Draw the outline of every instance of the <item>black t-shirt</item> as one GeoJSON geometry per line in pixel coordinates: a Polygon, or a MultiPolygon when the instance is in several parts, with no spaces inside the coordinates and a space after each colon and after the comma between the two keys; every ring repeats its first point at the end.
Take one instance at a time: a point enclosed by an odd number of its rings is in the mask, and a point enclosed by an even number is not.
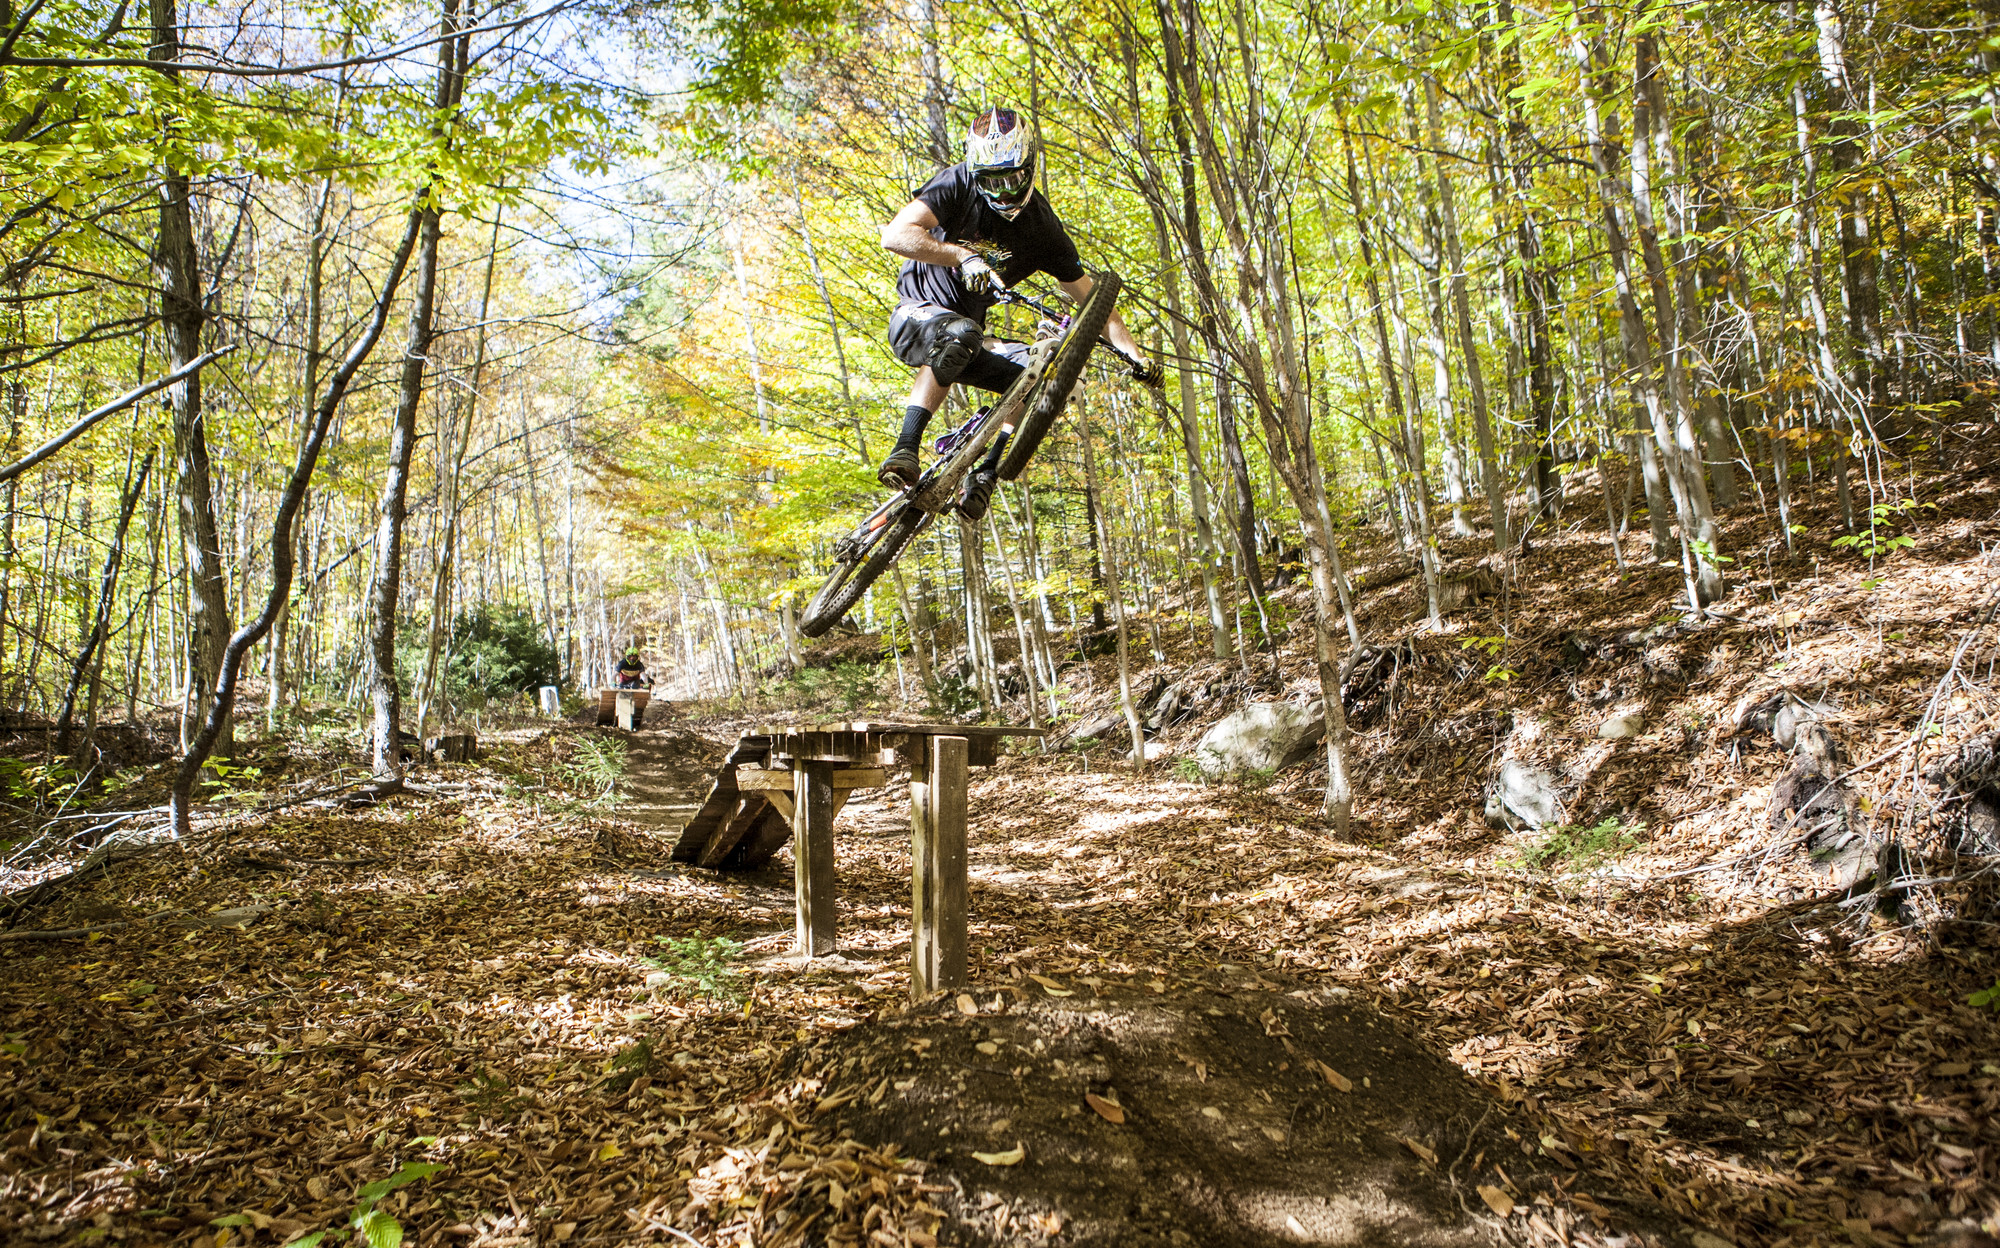
{"type": "MultiPolygon", "coordinates": [[[[1036,272],[1044,272],[1059,281],[1075,281],[1085,274],[1076,246],[1044,196],[1037,189],[1021,212],[1011,221],[996,213],[977,192],[971,170],[962,162],[939,172],[913,195],[929,206],[942,227],[931,231],[933,239],[966,244],[987,243],[1010,251],[1010,259],[998,269],[1003,282],[1010,287],[1036,272]]],[[[994,301],[990,294],[974,294],[966,288],[957,268],[905,261],[896,285],[902,302],[921,301],[947,307],[981,322],[994,301]]]]}
{"type": "Polygon", "coordinates": [[[634,656],[628,656],[621,659],[616,669],[621,675],[636,674],[644,671],[645,666],[642,660],[634,656]]]}

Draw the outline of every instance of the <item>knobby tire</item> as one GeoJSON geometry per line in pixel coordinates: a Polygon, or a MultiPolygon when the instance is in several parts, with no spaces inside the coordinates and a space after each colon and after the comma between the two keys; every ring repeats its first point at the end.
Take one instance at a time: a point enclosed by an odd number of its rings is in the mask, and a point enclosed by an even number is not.
{"type": "Polygon", "coordinates": [[[884,571],[890,567],[913,539],[927,518],[927,514],[911,507],[885,528],[865,557],[852,562],[844,562],[832,573],[807,607],[799,629],[805,636],[816,638],[828,631],[848,613],[884,571]]]}
{"type": "Polygon", "coordinates": [[[1013,436],[999,468],[1000,479],[1012,481],[1020,476],[1064,407],[1109,319],[1123,282],[1117,274],[1107,271],[1097,276],[1090,295],[1079,310],[1042,381],[1041,388],[1013,436]]]}

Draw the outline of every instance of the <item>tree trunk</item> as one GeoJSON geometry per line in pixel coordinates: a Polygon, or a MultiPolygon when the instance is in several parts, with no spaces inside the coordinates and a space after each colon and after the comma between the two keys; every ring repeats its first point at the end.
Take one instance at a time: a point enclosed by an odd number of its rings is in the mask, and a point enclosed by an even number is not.
{"type": "MultiPolygon", "coordinates": [[[[1114,550],[1100,509],[1092,518],[1092,542],[1109,575],[1106,590],[1111,599],[1115,624],[1116,656],[1120,693],[1120,707],[1127,723],[1131,744],[1131,761],[1136,772],[1143,774],[1146,769],[1144,730],[1132,693],[1128,632],[1114,550]]],[[[1079,413],[1079,429],[1087,487],[1092,494],[1096,494],[1097,476],[1093,446],[1093,432],[1087,419],[1079,413]]]]}
{"type": "Polygon", "coordinates": [[[1418,540],[1419,561],[1425,585],[1431,628],[1442,629],[1437,549],[1428,508],[1428,486],[1421,423],[1406,409],[1388,327],[1387,308],[1376,269],[1376,254],[1369,223],[1376,216],[1372,198],[1364,200],[1350,141],[1343,129],[1347,187],[1363,261],[1362,267],[1372,313],[1380,370],[1391,416],[1401,436],[1391,443],[1403,474],[1411,479],[1418,540]]]}
{"type": "Polygon", "coordinates": [[[1826,129],[1833,139],[1828,156],[1836,182],[1833,196],[1844,279],[1848,297],[1849,326],[1859,355],[1852,385],[1877,412],[1886,408],[1889,370],[1880,321],[1878,272],[1867,209],[1867,191],[1858,184],[1863,156],[1859,140],[1860,124],[1853,118],[1868,111],[1852,84],[1848,70],[1843,19],[1836,0],[1816,0],[1814,11],[1820,71],[1828,90],[1831,115],[1826,129]]]}
{"type": "MultiPolygon", "coordinates": [[[[55,754],[68,756],[71,752],[73,721],[77,696],[88,674],[94,670],[107,641],[117,581],[123,558],[125,537],[138,500],[143,492],[155,454],[149,450],[139,468],[136,479],[128,480],[100,578],[100,588],[90,627],[76,657],[57,719],[55,754]]],[[[82,767],[83,760],[80,756],[75,762],[82,767]]]]}
{"type": "MultiPolygon", "coordinates": [[[[1510,545],[1507,505],[1490,420],[1488,398],[1471,315],[1463,253],[1452,185],[1444,168],[1442,122],[1437,83],[1433,76],[1425,75],[1424,86],[1428,138],[1434,153],[1429,161],[1436,185],[1441,216],[1440,228],[1463,364],[1471,402],[1482,487],[1489,503],[1495,551],[1505,551],[1510,545]]],[[[1420,48],[1427,47],[1429,41],[1420,39],[1420,48]]]]}
{"type": "MultiPolygon", "coordinates": [[[[445,642],[450,630],[459,523],[462,506],[460,496],[461,480],[483,386],[488,341],[486,323],[489,314],[502,210],[496,205],[483,281],[469,386],[461,402],[463,416],[455,409],[441,427],[443,445],[438,448],[438,509],[442,522],[432,586],[430,617],[424,667],[418,691],[417,737],[428,739],[427,721],[438,696],[445,642]]],[[[440,728],[448,716],[440,715],[440,728]]]]}
{"type": "Polygon", "coordinates": [[[1719,565],[1720,539],[1702,467],[1702,453],[1694,425],[1692,385],[1686,358],[1687,345],[1681,333],[1685,321],[1676,295],[1691,290],[1691,281],[1679,293],[1669,281],[1652,209],[1651,154],[1656,117],[1653,100],[1665,97],[1658,76],[1658,61],[1653,36],[1644,33],[1635,38],[1634,131],[1631,165],[1631,184],[1634,219],[1651,293],[1672,420],[1670,440],[1666,428],[1656,428],[1688,551],[1683,555],[1694,559],[1689,604],[1697,609],[1723,597],[1728,590],[1719,565]]]}
{"type": "MultiPolygon", "coordinates": [[[[201,376],[198,371],[166,390],[175,445],[178,511],[189,580],[188,637],[189,700],[182,707],[181,732],[183,751],[189,746],[202,708],[212,702],[230,626],[205,424],[201,376]]],[[[191,179],[186,172],[167,165],[161,170],[157,244],[152,264],[160,295],[160,325],[171,371],[182,368],[201,355],[201,338],[207,320],[194,229],[191,179]]],[[[176,0],[149,0],[152,32],[148,56],[156,62],[178,63],[182,53],[176,0]]],[[[233,746],[233,720],[225,720],[214,748],[226,756],[233,746]]],[[[177,82],[177,69],[155,71],[177,82]]]]}
{"type": "MultiPolygon", "coordinates": [[[[325,224],[333,189],[331,177],[323,181],[313,206],[313,221],[308,235],[304,277],[305,346],[301,374],[301,436],[310,430],[316,406],[320,369],[322,364],[323,272],[327,240],[325,224]]],[[[276,730],[288,675],[285,660],[291,610],[289,598],[282,606],[274,626],[267,662],[267,682],[266,729],[276,730]]],[[[309,498],[301,498],[302,516],[309,505],[309,498]]]]}
{"type": "Polygon", "coordinates": [[[331,378],[278,505],[271,532],[271,587],[262,612],[233,635],[225,646],[219,677],[204,720],[176,767],[170,799],[170,818],[177,835],[190,835],[194,785],[231,716],[237,691],[237,680],[244,657],[265,636],[290,593],[294,569],[293,521],[312,477],[326,435],[356,373],[374,349],[386,325],[390,308],[423,225],[422,210],[411,210],[404,235],[384,279],[372,317],[331,378]]]}
{"type": "Polygon", "coordinates": [[[422,395],[425,369],[434,335],[436,277],[442,213],[428,203],[420,211],[420,238],[410,326],[389,442],[387,471],[379,509],[376,542],[376,562],[368,596],[372,761],[373,775],[386,779],[400,779],[402,770],[399,736],[401,701],[395,649],[400,600],[403,535],[411,461],[416,439],[416,414],[422,395]]]}
{"type": "MultiPolygon", "coordinates": [[[[400,737],[401,690],[396,667],[395,645],[401,594],[402,546],[412,457],[417,437],[416,418],[423,392],[426,368],[436,335],[436,289],[442,218],[433,184],[418,194],[419,240],[409,333],[399,381],[377,529],[375,568],[368,595],[370,686],[372,706],[372,771],[378,778],[401,779],[400,737]]],[[[442,112],[456,108],[462,89],[468,47],[464,36],[453,37],[460,24],[460,0],[444,0],[435,107],[442,112]]]]}
{"type": "MultiPolygon", "coordinates": [[[[1690,609],[1698,611],[1711,599],[1703,593],[1705,577],[1698,576],[1687,545],[1701,535],[1688,500],[1686,475],[1660,389],[1658,366],[1636,297],[1625,230],[1620,218],[1617,169],[1621,156],[1615,113],[1600,119],[1599,96],[1608,94],[1599,82],[1607,62],[1602,43],[1601,12],[1592,9],[1594,20],[1586,24],[1588,41],[1580,34],[1574,44],[1586,86],[1583,92],[1585,135],[1599,178],[1599,194],[1607,246],[1619,303],[1621,340],[1636,406],[1643,408],[1659,452],[1662,470],[1681,526],[1683,569],[1690,609]]],[[[1646,136],[1640,132],[1634,145],[1635,166],[1632,200],[1636,209],[1645,175],[1637,169],[1646,136]]]]}

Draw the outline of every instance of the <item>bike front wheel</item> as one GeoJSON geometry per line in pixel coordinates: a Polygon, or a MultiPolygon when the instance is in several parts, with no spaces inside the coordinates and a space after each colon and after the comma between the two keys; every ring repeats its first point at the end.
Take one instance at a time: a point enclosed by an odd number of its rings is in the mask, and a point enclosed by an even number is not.
{"type": "Polygon", "coordinates": [[[808,605],[799,629],[807,637],[817,638],[827,632],[847,614],[885,570],[890,567],[923,527],[929,514],[911,507],[870,535],[852,557],[840,563],[808,605]]]}
{"type": "Polygon", "coordinates": [[[1019,477],[1063,409],[1107,323],[1123,283],[1115,272],[1107,271],[1096,276],[1091,293],[1077,313],[1045,374],[1038,392],[1029,402],[1028,409],[1016,430],[999,467],[999,477],[1010,481],[1019,477]]]}

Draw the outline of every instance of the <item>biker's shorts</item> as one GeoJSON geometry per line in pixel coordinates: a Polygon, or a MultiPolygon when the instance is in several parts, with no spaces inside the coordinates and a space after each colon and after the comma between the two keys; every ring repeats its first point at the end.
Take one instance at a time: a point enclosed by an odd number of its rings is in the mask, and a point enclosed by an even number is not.
{"type": "MultiPolygon", "coordinates": [[[[913,369],[928,364],[935,325],[963,314],[929,302],[911,302],[899,305],[891,315],[888,327],[888,340],[898,358],[913,369]]],[[[989,336],[984,337],[983,347],[958,375],[957,382],[995,393],[1004,392],[1025,368],[1029,347],[1024,343],[989,336]]]]}

